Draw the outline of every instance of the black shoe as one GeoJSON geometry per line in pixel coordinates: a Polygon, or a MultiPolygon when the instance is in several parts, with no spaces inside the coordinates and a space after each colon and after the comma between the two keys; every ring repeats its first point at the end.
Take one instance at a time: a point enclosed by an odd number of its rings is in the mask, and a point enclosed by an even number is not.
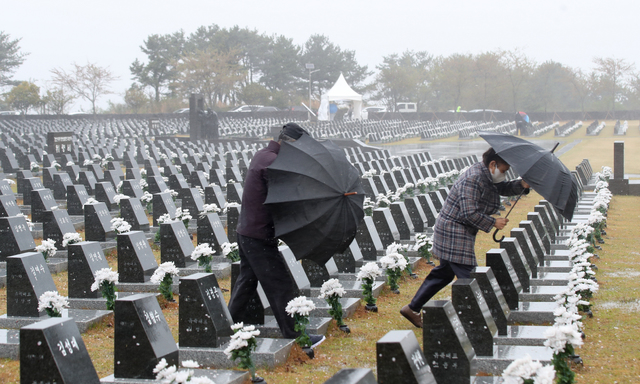
{"type": "Polygon", "coordinates": [[[310,341],[311,339],[311,344],[310,348],[313,349],[319,345],[324,341],[326,340],[326,337],[323,335],[309,335],[310,341]]]}

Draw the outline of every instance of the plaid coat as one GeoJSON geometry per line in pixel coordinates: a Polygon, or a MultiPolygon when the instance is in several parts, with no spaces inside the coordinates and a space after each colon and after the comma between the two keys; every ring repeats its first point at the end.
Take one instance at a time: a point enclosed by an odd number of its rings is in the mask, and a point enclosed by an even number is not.
{"type": "Polygon", "coordinates": [[[434,225],[433,247],[432,252],[437,258],[455,263],[469,265],[477,265],[474,249],[476,235],[479,229],[488,232],[493,228],[496,220],[491,215],[496,213],[500,204],[500,195],[507,196],[519,194],[523,189],[519,180],[494,184],[489,170],[483,163],[479,162],[471,166],[453,185],[434,225]]]}

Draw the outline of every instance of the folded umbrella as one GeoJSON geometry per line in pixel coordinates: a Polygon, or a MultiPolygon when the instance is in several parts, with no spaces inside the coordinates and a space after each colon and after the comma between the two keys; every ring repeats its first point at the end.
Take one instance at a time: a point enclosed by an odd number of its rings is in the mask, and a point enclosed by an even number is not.
{"type": "Polygon", "coordinates": [[[541,147],[531,142],[515,136],[492,132],[479,132],[480,136],[487,141],[500,157],[510,164],[523,179],[527,183],[554,206],[568,220],[572,219],[578,196],[578,184],[574,177],[564,164],[549,150],[541,147]]]}
{"type": "Polygon", "coordinates": [[[358,171],[350,164],[343,151],[330,141],[316,141],[308,135],[304,135],[294,142],[283,142],[276,160],[267,168],[268,180],[268,194],[265,203],[273,216],[275,228],[275,236],[286,242],[297,259],[310,259],[324,265],[335,253],[343,252],[355,238],[357,227],[364,216],[363,204],[365,196],[358,171]]]}

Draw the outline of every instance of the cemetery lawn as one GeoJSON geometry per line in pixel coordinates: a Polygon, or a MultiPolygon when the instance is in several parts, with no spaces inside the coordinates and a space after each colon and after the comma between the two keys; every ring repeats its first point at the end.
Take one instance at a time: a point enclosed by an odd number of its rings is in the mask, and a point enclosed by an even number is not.
{"type": "MultiPolygon", "coordinates": [[[[598,253],[601,259],[593,261],[599,268],[597,274],[600,290],[592,301],[594,318],[584,320],[586,337],[585,345],[575,351],[584,359],[584,366],[574,366],[577,383],[625,383],[640,382],[640,366],[638,362],[637,330],[640,326],[640,239],[637,235],[637,224],[640,220],[640,198],[615,196],[612,200],[608,218],[606,242],[598,253]]],[[[411,298],[431,268],[423,260],[415,270],[419,279],[403,278],[400,285],[400,295],[395,295],[385,288],[378,300],[379,313],[368,313],[361,306],[353,316],[344,320],[351,330],[351,335],[344,334],[333,324],[329,329],[326,341],[316,349],[316,358],[310,361],[298,350],[294,350],[286,364],[271,370],[259,369],[257,373],[271,383],[283,384],[296,383],[322,383],[342,368],[364,367],[376,371],[376,342],[390,330],[401,329],[412,329],[422,345],[422,331],[410,325],[398,312],[411,298]]],[[[602,166],[613,166],[613,141],[625,140],[625,173],[640,174],[640,134],[636,121],[630,122],[627,136],[613,136],[613,121],[609,121],[600,136],[590,137],[585,134],[589,121],[585,121],[583,127],[568,137],[559,149],[575,140],[581,140],[573,149],[560,157],[571,170],[583,159],[588,158],[595,172],[602,166]]],[[[113,321],[112,317],[82,335],[99,377],[105,377],[113,373],[113,321]]],[[[510,215],[510,222],[501,234],[508,234],[540,200],[540,196],[533,192],[521,200],[510,215]]],[[[19,362],[0,358],[0,383],[19,383],[19,362]]],[[[178,341],[178,296],[174,295],[176,303],[161,302],[163,312],[172,331],[174,339],[178,341]]],[[[480,232],[476,245],[479,265],[485,265],[484,253],[496,246],[490,235],[480,232]]],[[[61,295],[67,295],[67,272],[52,276],[61,295]]],[[[0,288],[0,314],[6,313],[6,288],[0,288]]],[[[106,255],[110,266],[117,270],[114,250],[106,255]]],[[[449,286],[433,299],[449,299],[451,291],[449,286]]],[[[229,290],[230,278],[219,280],[220,287],[229,290]]],[[[549,132],[538,139],[554,140],[553,133],[549,132]]],[[[154,253],[159,261],[159,248],[153,245],[154,253]]],[[[413,139],[409,139],[392,145],[410,143],[413,139]]],[[[229,301],[229,294],[225,291],[225,299],[229,301]]],[[[425,142],[418,139],[413,142],[425,142]]]]}

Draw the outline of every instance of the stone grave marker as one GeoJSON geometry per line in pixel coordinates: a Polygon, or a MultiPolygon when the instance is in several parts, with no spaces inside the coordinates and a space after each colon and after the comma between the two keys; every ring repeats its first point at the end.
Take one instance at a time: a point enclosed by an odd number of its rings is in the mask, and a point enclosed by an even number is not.
{"type": "Polygon", "coordinates": [[[339,371],[330,378],[323,384],[379,384],[375,377],[371,369],[361,368],[344,368],[339,371]]]}
{"type": "Polygon", "coordinates": [[[429,195],[429,196],[432,203],[436,210],[436,212],[439,212],[442,208],[442,206],[444,202],[442,199],[442,197],[438,191],[430,191],[426,193],[429,195]]]}
{"type": "Polygon", "coordinates": [[[396,225],[393,219],[391,212],[389,208],[378,208],[373,210],[373,220],[384,249],[394,242],[400,240],[400,234],[396,225]]]}
{"type": "Polygon", "coordinates": [[[471,272],[470,277],[476,280],[493,318],[498,330],[498,334],[506,337],[508,328],[508,321],[510,313],[510,310],[505,300],[499,285],[490,267],[477,267],[471,272]]]}
{"type": "Polygon", "coordinates": [[[221,245],[226,242],[230,242],[227,236],[223,225],[217,213],[208,213],[205,215],[198,216],[197,227],[197,239],[198,245],[205,243],[209,243],[216,253],[221,256],[222,252],[221,245]]]}
{"type": "Polygon", "coordinates": [[[219,208],[223,208],[226,204],[226,198],[220,186],[215,184],[211,184],[205,188],[205,204],[216,204],[219,208]]]}
{"type": "Polygon", "coordinates": [[[77,185],[71,185],[67,187],[67,208],[69,215],[84,215],[84,205],[88,203],[89,195],[84,185],[79,184],[77,185]]]}
{"type": "Polygon", "coordinates": [[[94,195],[94,189],[97,182],[98,182],[95,177],[93,173],[88,171],[84,171],[86,172],[80,172],[79,177],[77,181],[81,184],[85,186],[86,190],[89,195],[94,195]]]}
{"type": "Polygon", "coordinates": [[[66,199],[67,190],[68,186],[74,185],[73,184],[72,180],[66,172],[60,172],[62,173],[57,173],[53,176],[54,180],[53,187],[53,195],[56,200],[61,200],[66,199]]]}
{"type": "Polygon", "coordinates": [[[139,198],[137,199],[141,198],[144,193],[143,190],[140,185],[140,181],[138,180],[124,180],[123,183],[122,189],[124,194],[130,197],[139,198]]]}
{"type": "Polygon", "coordinates": [[[169,186],[172,190],[177,191],[182,195],[182,191],[187,188],[189,188],[189,186],[187,182],[182,174],[175,174],[169,176],[169,186]]]}
{"type": "Polygon", "coordinates": [[[9,183],[3,179],[0,179],[0,195],[5,196],[9,195],[11,196],[15,196],[15,194],[13,192],[9,183]]]}
{"type": "Polygon", "coordinates": [[[512,228],[510,234],[511,237],[516,238],[519,244],[529,268],[531,271],[531,278],[537,278],[538,260],[536,256],[534,251],[533,246],[525,229],[523,228],[512,228]]]}
{"type": "Polygon", "coordinates": [[[32,198],[31,192],[35,190],[44,189],[44,187],[40,179],[36,177],[31,177],[23,179],[23,192],[22,190],[23,198],[23,205],[32,205],[31,197],[32,198]]]}
{"type": "Polygon", "coordinates": [[[188,257],[190,261],[190,256],[194,249],[194,247],[189,235],[182,221],[172,221],[174,222],[160,224],[161,262],[174,262],[175,266],[179,268],[184,268],[188,257]]]}
{"type": "Polygon", "coordinates": [[[156,227],[158,226],[158,218],[163,215],[168,213],[172,219],[175,219],[176,211],[177,209],[170,192],[164,192],[155,194],[154,193],[152,202],[153,206],[153,226],[156,227]]]}
{"type": "Polygon", "coordinates": [[[0,195],[0,217],[6,217],[15,216],[21,213],[21,211],[17,204],[16,200],[15,195],[0,195]]]}
{"type": "Polygon", "coordinates": [[[183,212],[188,210],[193,219],[196,219],[199,215],[204,209],[204,202],[197,188],[187,188],[182,190],[182,208],[183,212]]]}
{"type": "Polygon", "coordinates": [[[179,335],[180,347],[207,347],[212,348],[219,347],[222,343],[219,337],[227,337],[233,334],[231,327],[233,322],[215,275],[211,273],[198,273],[180,278],[179,335]]]}
{"type": "Polygon", "coordinates": [[[88,171],[92,172],[95,178],[96,182],[103,181],[104,181],[104,173],[100,165],[95,163],[92,163],[87,166],[88,171]]]}
{"type": "Polygon", "coordinates": [[[363,220],[358,227],[355,240],[359,245],[362,256],[365,261],[376,261],[378,252],[386,250],[383,246],[371,216],[365,216],[363,220]]]}
{"type": "Polygon", "coordinates": [[[162,176],[148,176],[147,179],[148,187],[148,191],[149,193],[154,194],[163,192],[168,189],[168,187],[164,180],[162,176]]]}
{"type": "Polygon", "coordinates": [[[438,300],[431,300],[422,308],[423,320],[423,338],[424,354],[437,383],[458,384],[469,384],[471,376],[476,373],[475,352],[454,307],[450,301],[438,300]]]}
{"type": "Polygon", "coordinates": [[[20,379],[22,383],[54,383],[77,384],[99,384],[100,380],[75,322],[72,318],[49,318],[40,322],[25,326],[20,329],[20,379]]]}
{"type": "Polygon", "coordinates": [[[43,184],[45,188],[47,188],[51,189],[53,186],[53,176],[58,172],[55,167],[45,167],[47,168],[43,168],[42,179],[43,184]]]}
{"type": "Polygon", "coordinates": [[[40,252],[28,252],[6,258],[7,266],[7,317],[37,317],[46,316],[46,312],[38,312],[38,303],[39,297],[47,291],[53,291],[58,292],[44,258],[40,252]]]}
{"type": "Polygon", "coordinates": [[[520,282],[523,292],[530,292],[530,284],[531,270],[517,239],[513,237],[505,237],[500,243],[500,248],[505,249],[520,282]]]}
{"type": "Polygon", "coordinates": [[[42,222],[44,213],[45,211],[49,211],[57,208],[58,207],[52,193],[50,189],[40,189],[31,191],[31,214],[33,222],[42,222]]]}
{"type": "Polygon", "coordinates": [[[376,354],[378,378],[378,383],[408,383],[435,384],[436,380],[426,360],[430,357],[424,355],[413,331],[403,330],[394,330],[389,332],[376,342],[376,354]]]}
{"type": "Polygon", "coordinates": [[[114,239],[116,235],[114,231],[111,227],[111,216],[109,211],[104,203],[98,202],[100,203],[86,204],[84,208],[85,238],[86,241],[97,241],[104,242],[110,239],[114,239]]]}
{"type": "Polygon", "coordinates": [[[133,231],[124,233],[117,235],[117,246],[119,282],[124,283],[141,283],[148,282],[158,265],[143,231],[133,231]]]}
{"type": "Polygon", "coordinates": [[[227,235],[229,239],[233,239],[233,242],[237,241],[237,234],[236,229],[239,221],[241,206],[229,206],[227,210],[227,235]]]}
{"type": "Polygon", "coordinates": [[[334,254],[332,258],[337,266],[339,273],[356,273],[359,268],[363,265],[363,255],[356,239],[354,239],[346,249],[342,253],[338,253],[334,254]]]}
{"type": "Polygon", "coordinates": [[[130,180],[138,180],[142,179],[142,175],[140,169],[138,168],[127,168],[126,170],[125,179],[130,180]]]}
{"type": "Polygon", "coordinates": [[[458,314],[460,320],[475,351],[477,356],[493,356],[493,338],[497,333],[497,327],[494,321],[489,308],[480,289],[479,285],[475,279],[457,279],[452,286],[452,303],[458,314]]]}
{"type": "Polygon", "coordinates": [[[231,183],[227,185],[227,201],[230,203],[236,203],[240,204],[242,199],[243,189],[241,184],[236,182],[237,183],[231,183]]]}
{"type": "Polygon", "coordinates": [[[409,240],[413,232],[415,234],[413,224],[409,216],[408,211],[404,203],[405,202],[392,202],[389,208],[390,209],[392,218],[398,230],[400,240],[409,240]]]}
{"type": "Polygon", "coordinates": [[[191,187],[195,188],[196,187],[201,187],[203,190],[209,184],[206,177],[204,172],[202,171],[193,171],[190,175],[190,183],[191,187]]]}
{"type": "Polygon", "coordinates": [[[422,194],[417,196],[418,199],[427,218],[427,227],[434,227],[435,223],[438,212],[435,207],[432,201],[430,195],[422,194]]]}
{"type": "Polygon", "coordinates": [[[0,237],[3,241],[0,241],[0,261],[5,261],[8,256],[16,255],[21,253],[35,251],[36,244],[35,243],[25,217],[21,216],[14,216],[12,217],[0,217],[0,237]]]}
{"type": "Polygon", "coordinates": [[[321,287],[323,283],[332,278],[337,278],[338,274],[338,268],[334,260],[331,258],[323,265],[309,259],[304,259],[300,260],[300,262],[308,279],[310,283],[311,287],[321,287]]]}
{"type": "Polygon", "coordinates": [[[296,296],[302,295],[309,296],[310,289],[311,285],[310,281],[304,269],[301,264],[296,260],[295,256],[288,246],[280,246],[279,249],[286,263],[292,278],[294,282],[295,287],[291,288],[297,291],[296,296]]]}
{"type": "Polygon", "coordinates": [[[56,209],[52,211],[44,211],[42,222],[43,232],[43,239],[50,239],[55,241],[55,245],[58,250],[63,249],[62,244],[64,234],[69,233],[75,233],[76,231],[67,211],[67,210],[56,209]]]}
{"type": "Polygon", "coordinates": [[[137,294],[117,299],[115,303],[114,336],[114,377],[119,378],[154,379],[156,375],[153,370],[163,357],[165,358],[169,366],[174,365],[178,366],[178,349],[162,311],[154,294],[137,294]]]}
{"type": "MultiPolygon", "coordinates": [[[[25,179],[34,177],[31,171],[29,170],[20,170],[16,172],[16,181],[17,193],[24,193],[24,187],[25,179]]],[[[6,172],[10,172],[6,170],[5,170],[3,166],[3,170],[6,172]]]]}
{"type": "Polygon", "coordinates": [[[113,185],[109,182],[101,182],[96,184],[95,189],[95,199],[100,202],[104,202],[108,210],[114,209],[119,205],[115,201],[116,192],[113,185]]]}
{"type": "Polygon", "coordinates": [[[550,248],[551,242],[551,238],[546,229],[542,221],[540,213],[535,212],[529,212],[527,215],[527,219],[532,222],[533,226],[538,233],[538,237],[541,241],[541,246],[542,244],[544,251],[544,255],[549,254],[551,247],[550,248]]]}
{"type": "Polygon", "coordinates": [[[79,176],[81,171],[79,166],[74,164],[75,165],[67,166],[65,168],[68,173],[69,171],[69,175],[70,177],[73,181],[78,180],[79,180],[79,176]]]}
{"type": "Polygon", "coordinates": [[[426,215],[417,197],[405,198],[404,203],[405,205],[415,232],[420,233],[425,232],[428,225],[428,220],[426,215]]]}
{"type": "Polygon", "coordinates": [[[95,274],[98,270],[109,267],[99,242],[91,241],[85,241],[68,245],[68,292],[69,298],[102,298],[100,290],[91,291],[91,286],[95,280],[95,274]]]}
{"type": "Polygon", "coordinates": [[[491,249],[486,254],[486,266],[491,267],[496,279],[498,282],[506,302],[511,310],[518,310],[519,294],[522,289],[517,275],[512,265],[505,249],[491,249]]]}
{"type": "Polygon", "coordinates": [[[544,257],[546,253],[544,247],[536,229],[532,221],[530,220],[524,220],[519,222],[519,227],[525,230],[526,235],[527,234],[531,244],[533,247],[532,249],[535,253],[537,265],[541,266],[544,265],[544,257]]]}
{"type": "Polygon", "coordinates": [[[121,182],[124,180],[124,176],[122,173],[122,171],[118,172],[115,170],[106,170],[104,174],[104,181],[116,186],[121,182]]]}
{"type": "Polygon", "coordinates": [[[135,231],[149,231],[149,221],[147,217],[146,212],[138,198],[130,198],[126,199],[120,199],[120,211],[121,217],[131,225],[131,229],[135,231]]]}

